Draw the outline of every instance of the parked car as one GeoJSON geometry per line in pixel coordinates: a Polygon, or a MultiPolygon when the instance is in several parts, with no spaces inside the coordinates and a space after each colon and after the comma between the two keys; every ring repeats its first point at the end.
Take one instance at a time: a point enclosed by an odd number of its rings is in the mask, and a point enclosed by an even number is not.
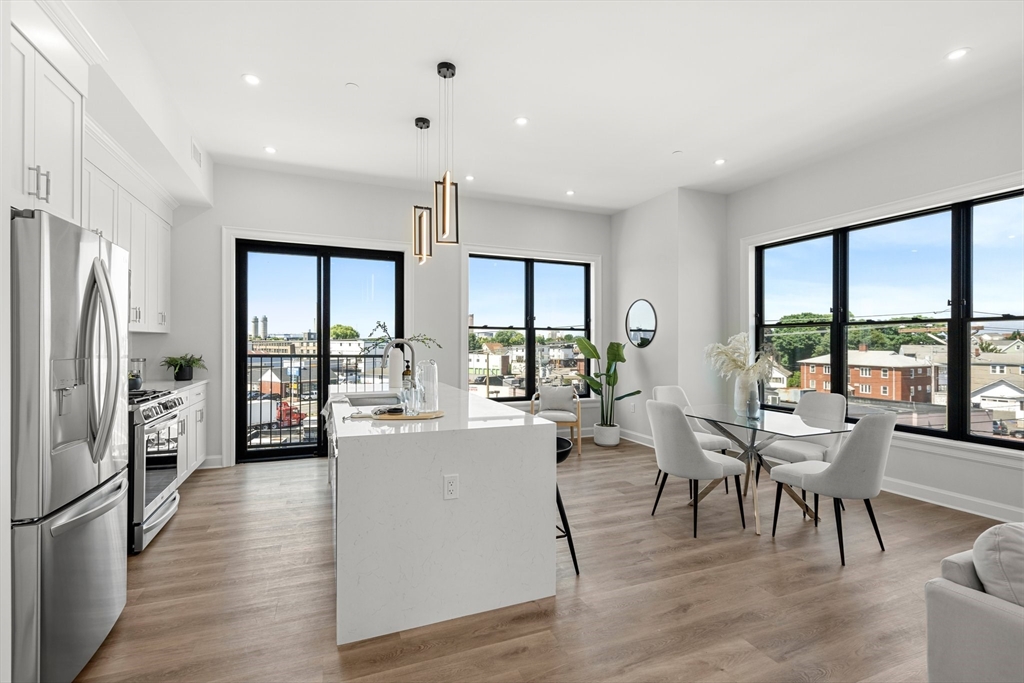
{"type": "Polygon", "coordinates": [[[262,396],[262,392],[256,391],[248,391],[246,397],[247,400],[252,400],[260,398],[262,396]]]}
{"type": "Polygon", "coordinates": [[[1005,436],[1009,434],[1009,429],[1005,422],[1000,420],[995,420],[997,421],[993,421],[992,428],[992,433],[995,435],[1005,436]]]}
{"type": "Polygon", "coordinates": [[[268,393],[262,394],[259,398],[262,400],[270,400],[281,401],[281,395],[277,393],[268,393]]]}

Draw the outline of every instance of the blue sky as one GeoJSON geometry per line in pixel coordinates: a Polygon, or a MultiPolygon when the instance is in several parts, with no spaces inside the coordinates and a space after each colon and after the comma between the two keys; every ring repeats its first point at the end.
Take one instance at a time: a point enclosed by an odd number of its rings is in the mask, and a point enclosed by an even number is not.
{"type": "MultiPolygon", "coordinates": [[[[249,301],[247,318],[268,316],[268,333],[272,336],[290,333],[300,333],[316,329],[317,261],[313,256],[249,253],[249,301]]],[[[378,319],[385,320],[394,334],[394,263],[386,261],[332,258],[331,263],[331,323],[352,325],[362,336],[368,336],[378,319]]]]}
{"type": "MultiPolygon", "coordinates": [[[[475,326],[512,327],[524,327],[525,263],[499,259],[471,258],[469,264],[469,313],[475,316],[475,326]]],[[[537,262],[534,266],[535,317],[537,327],[580,327],[584,325],[586,287],[584,266],[537,262]]]]}
{"type": "MultiPolygon", "coordinates": [[[[947,301],[950,296],[950,215],[944,212],[852,232],[850,236],[850,311],[859,318],[882,319],[913,314],[923,317],[944,317],[948,315],[947,301]]],[[[974,219],[974,275],[975,309],[980,314],[1003,314],[1024,315],[1024,199],[1015,198],[976,207],[974,219]]],[[[770,323],[787,314],[806,312],[828,313],[831,303],[831,236],[768,249],[765,253],[765,319],[770,323]]]]}

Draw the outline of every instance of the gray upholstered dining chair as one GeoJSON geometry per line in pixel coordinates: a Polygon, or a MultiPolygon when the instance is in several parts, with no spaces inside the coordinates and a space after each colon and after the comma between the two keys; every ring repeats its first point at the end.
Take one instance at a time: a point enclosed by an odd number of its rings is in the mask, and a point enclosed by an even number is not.
{"type": "Polygon", "coordinates": [[[832,463],[811,460],[772,467],[770,477],[777,483],[772,535],[775,536],[783,485],[797,486],[814,494],[814,519],[817,527],[819,495],[833,497],[841,562],[845,567],[845,555],[843,543],[841,499],[863,499],[881,549],[885,550],[870,500],[879,494],[896,419],[895,412],[885,412],[861,417],[832,463]]]}
{"type": "MultiPolygon", "coordinates": [[[[731,446],[731,442],[724,436],[710,433],[702,427],[696,419],[686,417],[688,422],[702,449],[710,451],[720,451],[723,455],[731,446]]],[[[655,401],[659,401],[673,403],[683,410],[690,406],[688,398],[682,387],[675,385],[654,386],[652,396],[655,401]]],[[[655,484],[657,485],[662,472],[659,468],[655,484]]],[[[726,493],[728,493],[728,481],[725,482],[726,493]]]]}
{"type": "Polygon", "coordinates": [[[568,427],[570,432],[570,439],[575,441],[578,455],[582,455],[581,426],[581,410],[579,398],[573,386],[541,386],[531,399],[530,412],[540,417],[556,423],[557,427],[568,427]],[[539,410],[536,409],[536,403],[539,398],[539,410]]]}
{"type": "Polygon", "coordinates": [[[712,488],[729,476],[735,477],[736,492],[739,503],[741,523],[745,530],[743,503],[738,477],[745,472],[745,464],[739,460],[720,453],[703,449],[681,408],[673,403],[651,400],[647,400],[646,407],[651,425],[656,457],[659,468],[665,473],[651,514],[654,515],[669,474],[690,480],[692,493],[694,534],[696,539],[697,529],[698,506],[701,497],[699,485],[700,480],[712,480],[712,488]]]}

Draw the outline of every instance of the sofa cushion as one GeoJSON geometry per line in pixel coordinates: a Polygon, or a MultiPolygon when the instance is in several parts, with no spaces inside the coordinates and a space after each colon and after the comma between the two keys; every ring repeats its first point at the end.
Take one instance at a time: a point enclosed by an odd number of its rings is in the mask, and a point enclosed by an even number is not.
{"type": "Polygon", "coordinates": [[[982,533],[975,542],[973,549],[975,570],[986,592],[1005,601],[1024,606],[1024,523],[1009,523],[995,526],[982,533]]]}

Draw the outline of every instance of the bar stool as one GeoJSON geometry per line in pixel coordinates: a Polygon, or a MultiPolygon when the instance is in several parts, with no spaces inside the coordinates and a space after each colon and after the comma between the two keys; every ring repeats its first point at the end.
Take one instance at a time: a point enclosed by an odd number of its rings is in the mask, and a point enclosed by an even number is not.
{"type": "MultiPolygon", "coordinates": [[[[556,499],[558,510],[562,523],[562,527],[555,526],[560,534],[556,536],[556,539],[566,538],[572,558],[576,575],[579,576],[579,570],[570,529],[568,521],[556,481],[556,499]]],[[[572,451],[573,445],[571,440],[563,437],[556,437],[556,465],[564,462],[572,451]]]]}

